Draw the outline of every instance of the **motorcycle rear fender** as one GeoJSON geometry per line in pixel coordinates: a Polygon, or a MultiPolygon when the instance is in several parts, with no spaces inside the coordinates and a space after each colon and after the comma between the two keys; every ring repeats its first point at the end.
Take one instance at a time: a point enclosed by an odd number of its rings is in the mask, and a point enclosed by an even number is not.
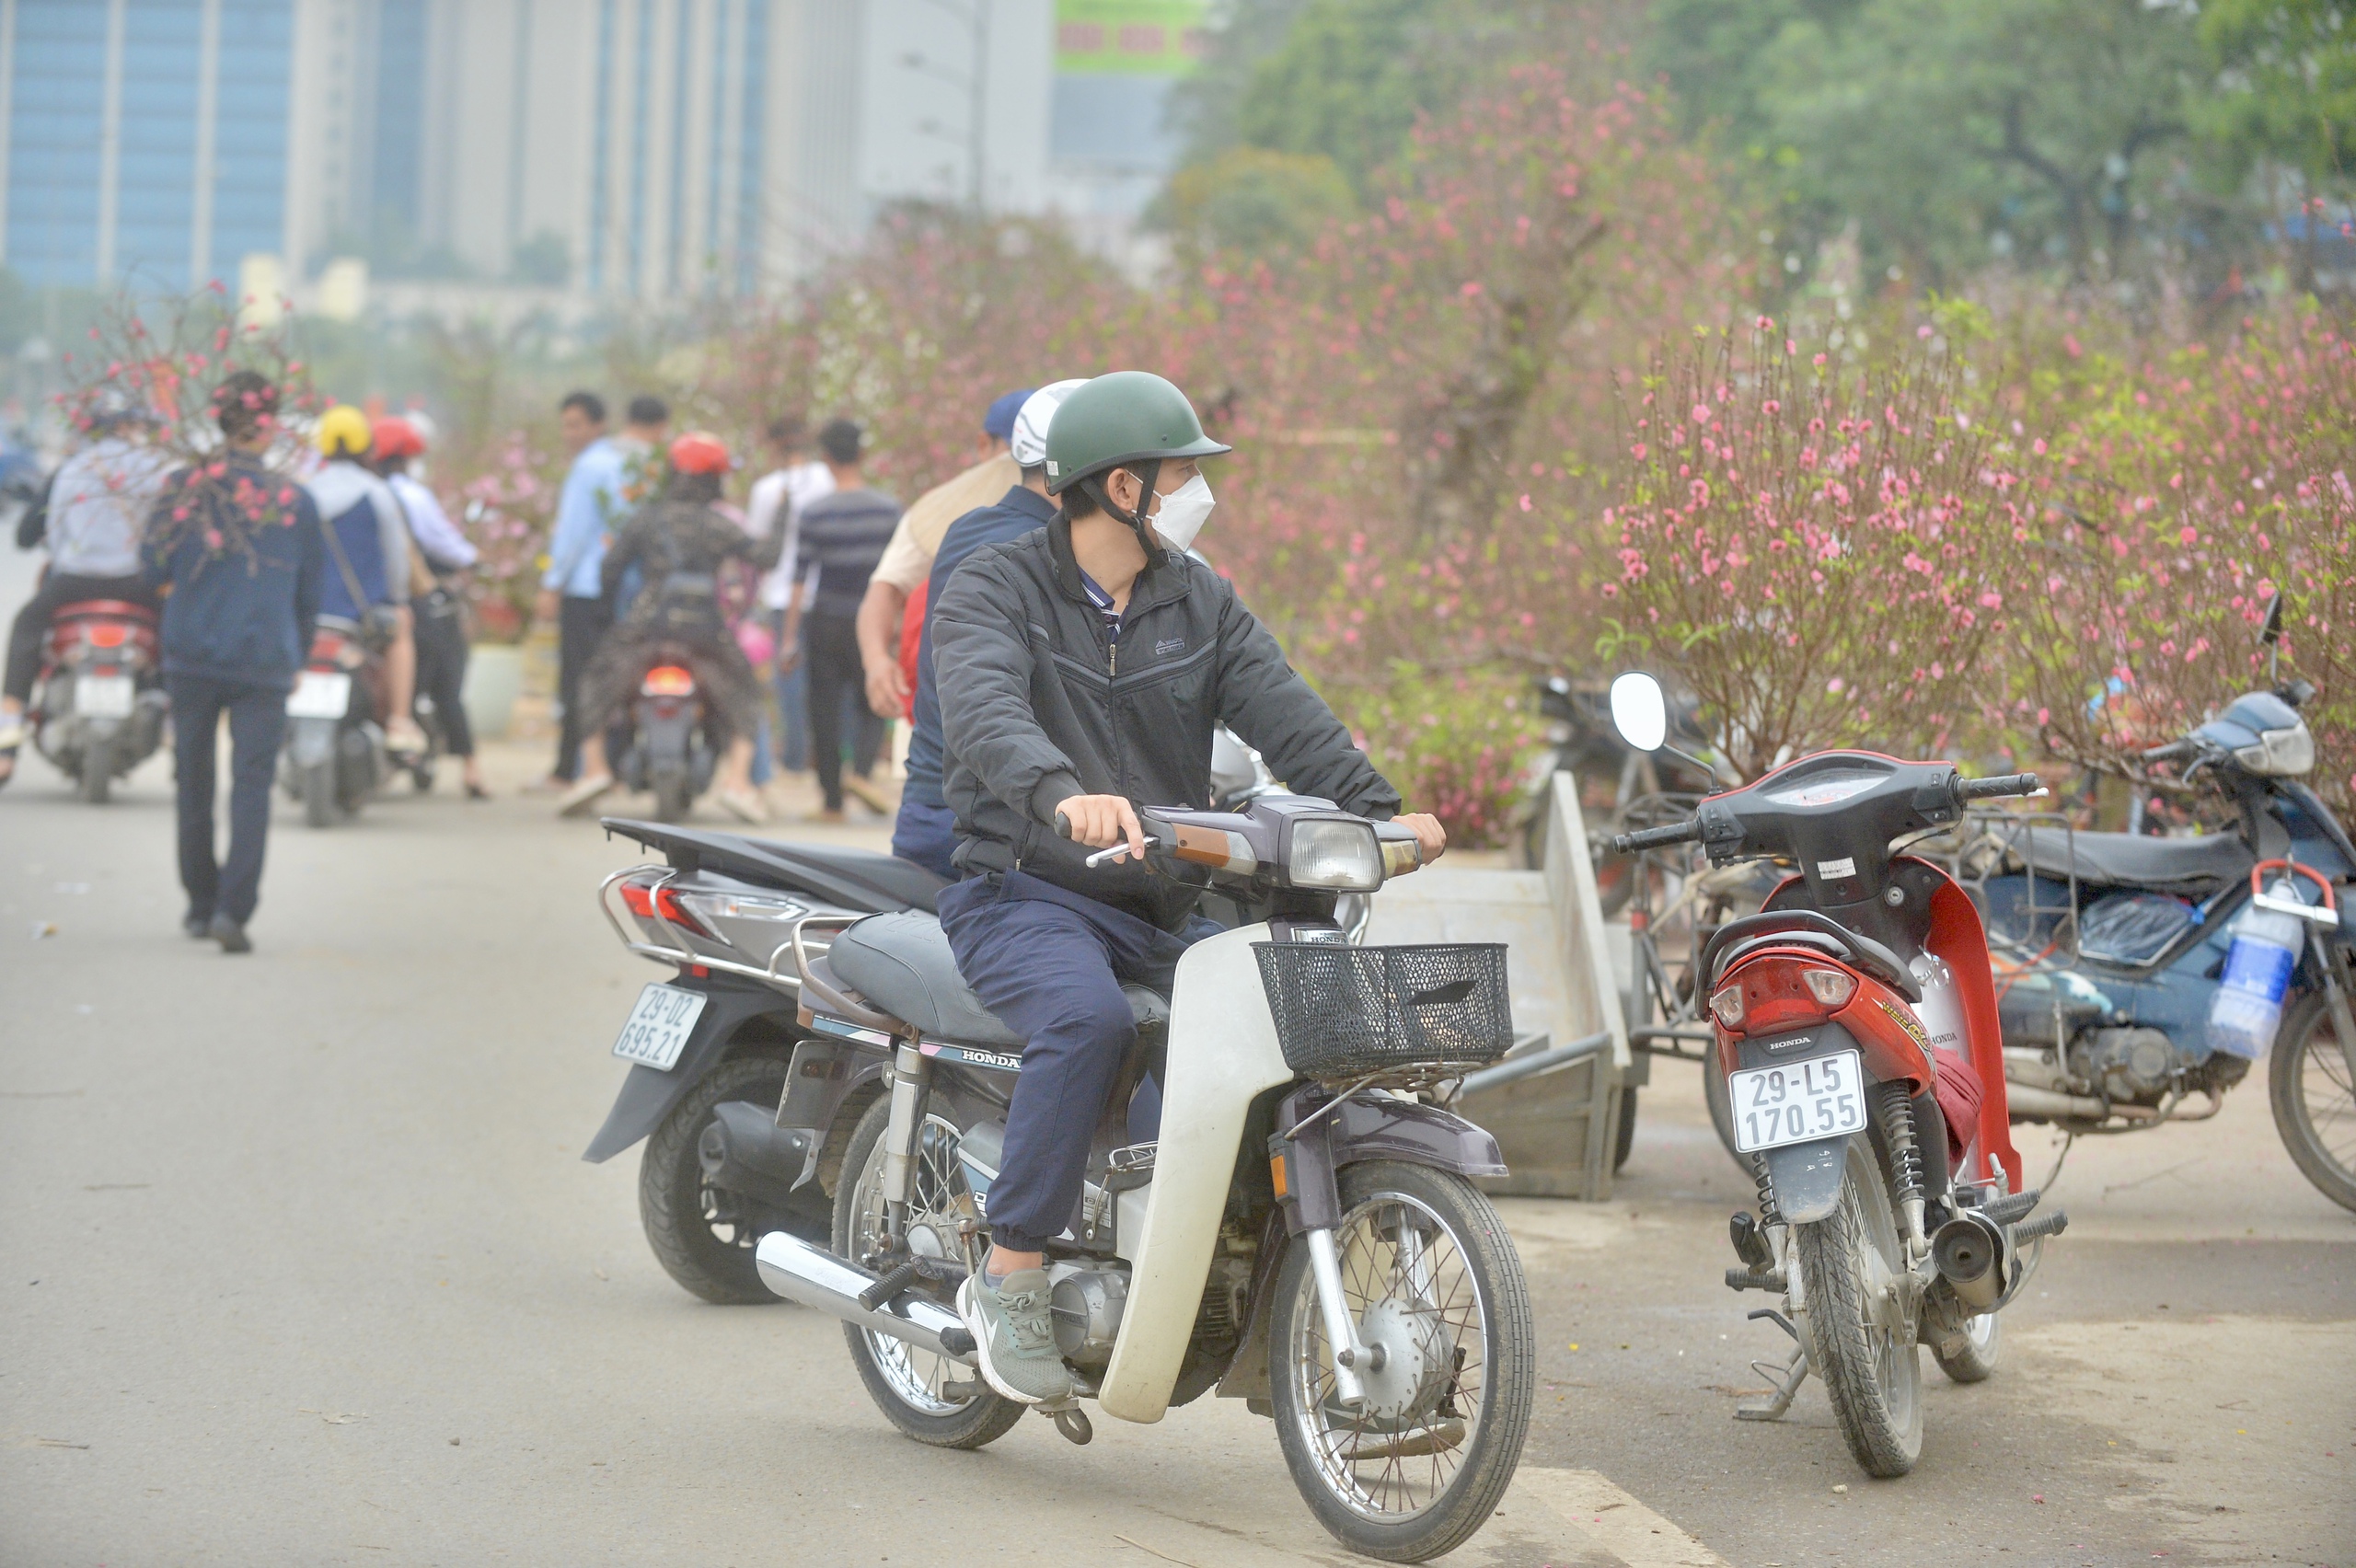
{"type": "Polygon", "coordinates": [[[1777,1206],[1786,1223],[1809,1223],[1829,1217],[1837,1206],[1851,1139],[1864,1135],[1854,1133],[1768,1150],[1764,1156],[1777,1206]]]}
{"type": "Polygon", "coordinates": [[[714,978],[701,981],[680,974],[666,983],[706,994],[710,999],[674,1066],[667,1071],[632,1064],[606,1121],[582,1156],[583,1161],[602,1164],[650,1135],[685,1095],[726,1055],[730,1041],[747,1021],[772,1013],[785,1028],[793,1026],[794,1003],[765,986],[714,978]]]}
{"type": "Polygon", "coordinates": [[[327,762],[335,755],[339,721],[331,719],[305,717],[291,719],[288,724],[289,755],[297,767],[306,768],[327,762]]]}
{"type": "Polygon", "coordinates": [[[886,1048],[847,1040],[814,1035],[797,1043],[789,1069],[785,1098],[775,1120],[780,1129],[814,1132],[804,1167],[792,1184],[798,1190],[817,1175],[820,1153],[845,1104],[865,1086],[882,1081],[891,1066],[891,1052],[886,1048]]]}

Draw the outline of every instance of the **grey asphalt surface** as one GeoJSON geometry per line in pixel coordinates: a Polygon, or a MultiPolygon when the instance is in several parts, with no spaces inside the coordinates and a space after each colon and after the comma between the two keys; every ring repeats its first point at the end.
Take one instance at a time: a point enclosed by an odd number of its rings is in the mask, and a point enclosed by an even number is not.
{"type": "MultiPolygon", "coordinates": [[[[155,758],[107,809],[85,808],[38,758],[0,799],[0,1564],[657,1562],[1342,1562],[1292,1492],[1266,1423],[1208,1399],[1149,1429],[1103,1420],[1085,1450],[1030,1421],[981,1455],[938,1454],[898,1438],[865,1401],[834,1324],[799,1308],[718,1309],[692,1300],[659,1272],[637,1228],[634,1154],[597,1168],[578,1159],[623,1074],[607,1046],[651,966],[620,951],[590,897],[600,875],[639,855],[509,791],[487,806],[395,794],[352,825],[314,833],[281,806],[251,958],[232,959],[179,934],[167,756],[155,758]]],[[[1690,1066],[1664,1062],[1646,1093],[1635,1151],[1611,1203],[1509,1202],[1540,1308],[1542,1408],[1507,1515],[1452,1562],[1509,1563],[2169,1562],[2356,1562],[2356,1220],[2311,1191],[2283,1156],[2255,1084],[2213,1122],[2077,1146],[2060,1185],[2075,1222],[2007,1323],[2006,1364],[1991,1383],[1961,1389],[1926,1369],[1928,1439],[1914,1476],[1873,1483],[1851,1464],[1816,1385],[1779,1425],[1736,1424],[1728,1412],[1781,1338],[1722,1287],[1726,1216],[1748,1187],[1711,1140],[1690,1066]],[[1565,1477],[1593,1470],[1665,1518],[1657,1533],[1567,1505],[1565,1477]]],[[[493,779],[514,785],[542,756],[497,751],[493,779]]],[[[2051,1161],[2046,1139],[2023,1129],[2033,1173],[2051,1161]]]]}

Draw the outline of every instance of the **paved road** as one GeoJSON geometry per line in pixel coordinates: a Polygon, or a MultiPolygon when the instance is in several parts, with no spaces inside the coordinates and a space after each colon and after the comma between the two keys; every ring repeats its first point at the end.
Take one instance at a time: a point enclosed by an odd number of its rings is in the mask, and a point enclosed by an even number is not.
{"type": "MultiPolygon", "coordinates": [[[[638,1235],[632,1157],[596,1168],[577,1159],[621,1075],[606,1045],[650,966],[621,955],[590,902],[596,877],[636,855],[522,801],[389,800],[352,827],[314,834],[283,812],[249,960],[180,937],[162,757],[104,811],[77,806],[39,760],[0,796],[0,1555],[5,1564],[1099,1562],[1293,1563],[1343,1561],[1292,1494],[1265,1423],[1207,1400],[1148,1430],[1102,1421],[1094,1446],[1075,1450],[1034,1421],[980,1455],[942,1455],[897,1439],[865,1402],[832,1324],[799,1309],[712,1309],[671,1286],[638,1235]]],[[[2214,1123],[2077,1147],[2061,1184],[2077,1222],[2010,1323],[2007,1366],[1976,1390],[1930,1381],[1927,1448],[1915,1476],[1873,1484],[1852,1467],[1814,1387],[1780,1426],[1736,1425],[1727,1412],[1776,1338],[1715,1283],[1727,1259],[1723,1223],[1744,1186],[1710,1141],[1687,1067],[1662,1066],[1616,1202],[1509,1205],[1541,1305],[1543,1410],[1504,1515],[1457,1562],[1785,1565],[1928,1562],[2356,1563],[2356,1221],[2306,1189],[2275,1143],[2261,1093],[2245,1090],[2214,1123]]],[[[511,782],[537,757],[494,757],[511,782]]]]}

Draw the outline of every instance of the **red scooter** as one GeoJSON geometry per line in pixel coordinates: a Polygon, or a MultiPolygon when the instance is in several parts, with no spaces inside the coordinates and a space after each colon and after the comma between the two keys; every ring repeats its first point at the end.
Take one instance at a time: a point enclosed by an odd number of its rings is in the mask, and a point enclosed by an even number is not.
{"type": "Polygon", "coordinates": [[[159,746],[167,704],[159,675],[157,615],[147,605],[115,600],[87,600],[63,605],[53,612],[29,715],[38,749],[56,767],[77,780],[82,799],[96,804],[107,801],[113,778],[125,775],[159,746]]]}
{"type": "MultiPolygon", "coordinates": [[[[1749,785],[1703,799],[1692,820],[1615,838],[1619,852],[1699,841],[1713,866],[1764,858],[1792,870],[1755,915],[1730,921],[1712,934],[1696,961],[1730,1095],[1738,1150],[1754,1170],[1759,1212],[1734,1215],[1730,1232],[1741,1266],[1727,1273],[1729,1287],[1781,1294],[1784,1309],[1757,1309],[1797,1342],[1769,1401],[1736,1412],[1743,1419],[1780,1418],[1810,1370],[1821,1378],[1852,1455],[1875,1477],[1906,1474],[1922,1451],[1919,1343],[1959,1383],[1985,1379],[1997,1363],[1997,1313],[2015,1297],[2037,1260],[2027,1250],[2068,1224],[2058,1209],[2032,1220],[2040,1194],[2020,1189],[2020,1159],[2010,1140],[2001,1026],[1983,928],[1976,905],[1937,865],[1893,850],[1893,842],[1953,824],[1972,801],[2041,792],[2035,774],[1965,780],[1951,763],[1901,761],[1867,751],[1830,751],[1801,758],[1749,785]]],[[[1637,674],[1614,683],[1614,715],[1634,745],[1661,748],[1667,727],[1657,683],[1637,674]]]]}

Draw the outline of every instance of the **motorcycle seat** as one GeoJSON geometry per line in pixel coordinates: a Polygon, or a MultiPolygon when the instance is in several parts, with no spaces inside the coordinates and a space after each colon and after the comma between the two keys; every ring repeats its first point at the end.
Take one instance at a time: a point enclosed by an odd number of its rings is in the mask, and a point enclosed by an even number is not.
{"type": "Polygon", "coordinates": [[[2027,832],[2023,856],[2032,872],[2063,880],[2073,873],[2080,884],[2128,888],[2202,898],[2248,875],[2256,860],[2238,837],[2223,834],[2185,837],[2033,828],[2027,832]]]}
{"type": "MultiPolygon", "coordinates": [[[[936,916],[910,910],[872,916],[850,927],[835,939],[826,956],[828,968],[876,1007],[915,1027],[921,1034],[953,1043],[1020,1051],[1025,1043],[986,1008],[959,973],[952,949],[936,916]]],[[[1168,1023],[1168,1001],[1143,986],[1122,986],[1139,1030],[1168,1023]]]]}

